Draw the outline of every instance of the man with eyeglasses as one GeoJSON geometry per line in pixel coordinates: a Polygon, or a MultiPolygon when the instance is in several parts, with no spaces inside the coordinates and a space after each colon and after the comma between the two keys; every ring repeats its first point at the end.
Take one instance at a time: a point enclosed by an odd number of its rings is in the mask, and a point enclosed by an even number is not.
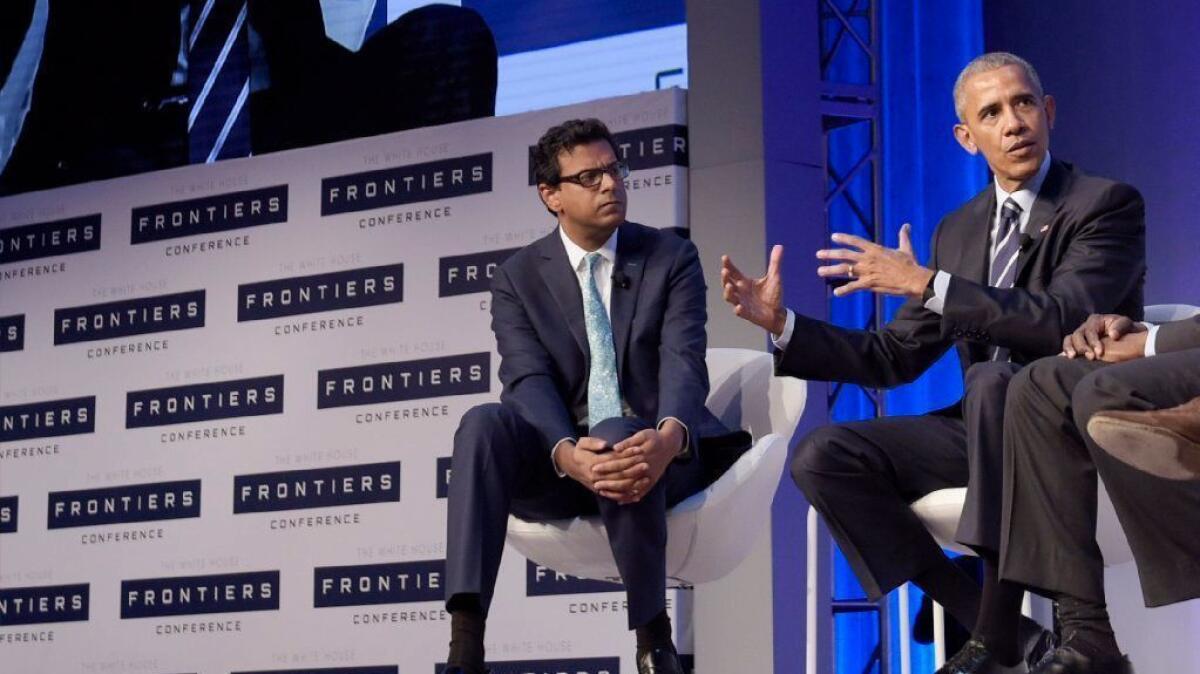
{"type": "Polygon", "coordinates": [[[514,254],[497,270],[492,283],[492,325],[500,355],[501,402],[474,407],[463,416],[455,437],[449,488],[446,597],[452,620],[448,674],[478,674],[484,671],[484,627],[495,584],[510,513],[529,521],[599,514],[606,527],[612,552],[627,592],[629,628],[636,631],[639,674],[681,673],[665,605],[666,509],[704,487],[705,472],[696,457],[702,441],[729,433],[704,406],[707,395],[705,282],[695,246],[677,234],[625,221],[627,167],[616,155],[616,145],[602,121],[570,120],[545,132],[533,152],[534,170],[540,200],[558,222],[554,232],[514,254]]]}

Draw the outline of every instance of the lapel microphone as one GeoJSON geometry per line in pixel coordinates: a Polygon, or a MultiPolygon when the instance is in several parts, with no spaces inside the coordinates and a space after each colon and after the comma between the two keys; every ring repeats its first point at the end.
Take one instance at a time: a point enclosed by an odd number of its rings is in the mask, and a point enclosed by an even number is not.
{"type": "Polygon", "coordinates": [[[611,277],[614,287],[622,289],[628,289],[630,286],[630,280],[623,270],[617,270],[614,271],[611,277]]]}
{"type": "Polygon", "coordinates": [[[1033,241],[1033,237],[1028,234],[1022,233],[1019,240],[1019,251],[1024,252],[1028,251],[1032,247],[1033,241]]]}

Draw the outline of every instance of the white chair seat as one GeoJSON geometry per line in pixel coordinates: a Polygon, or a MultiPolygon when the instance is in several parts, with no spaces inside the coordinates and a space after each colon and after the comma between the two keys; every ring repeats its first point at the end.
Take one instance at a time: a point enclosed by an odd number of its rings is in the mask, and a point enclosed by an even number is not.
{"type": "MultiPolygon", "coordinates": [[[[974,555],[970,549],[956,542],[954,538],[965,500],[966,488],[947,488],[930,493],[913,503],[911,508],[941,547],[966,555],[974,555]]],[[[1102,481],[1099,486],[1097,528],[1097,540],[1107,566],[1113,566],[1132,561],[1132,553],[1124,532],[1120,525],[1102,481]]]]}
{"type": "MultiPolygon", "coordinates": [[[[673,584],[689,586],[716,580],[729,573],[741,562],[768,523],[770,507],[786,461],[789,440],[803,411],[806,392],[805,382],[791,378],[774,378],[771,354],[742,349],[717,349],[707,351],[710,387],[707,406],[728,428],[744,428],[756,439],[752,447],[711,486],[676,505],[668,513],[667,574],[673,584]]],[[[538,522],[509,517],[507,543],[526,558],[559,572],[583,578],[614,580],[619,577],[603,525],[597,516],[538,522]]]]}

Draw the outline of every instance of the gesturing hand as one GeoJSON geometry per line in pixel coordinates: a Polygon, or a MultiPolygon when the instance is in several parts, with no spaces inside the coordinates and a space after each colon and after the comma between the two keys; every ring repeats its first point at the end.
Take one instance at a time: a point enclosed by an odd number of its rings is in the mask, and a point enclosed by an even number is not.
{"type": "Polygon", "coordinates": [[[724,299],[733,306],[735,315],[763,328],[775,335],[781,334],[786,323],[786,312],[782,305],[782,285],[780,275],[780,266],[783,254],[783,246],[775,245],[772,249],[766,273],[763,277],[756,279],[748,278],[736,267],[727,255],[722,256],[721,278],[724,299]]]}
{"type": "Polygon", "coordinates": [[[1073,332],[1063,339],[1063,353],[1067,358],[1084,357],[1090,360],[1101,360],[1107,362],[1119,362],[1144,356],[1147,327],[1127,317],[1113,314],[1092,314],[1073,332]]]}
{"type": "Polygon", "coordinates": [[[845,277],[852,280],[834,290],[835,296],[844,296],[860,290],[914,298],[921,297],[934,272],[918,263],[914,254],[910,236],[911,226],[907,222],[900,229],[898,249],[890,249],[854,235],[838,233],[832,235],[833,242],[853,247],[819,250],[815,255],[822,260],[836,260],[841,262],[818,267],[818,275],[825,277],[845,277]]]}

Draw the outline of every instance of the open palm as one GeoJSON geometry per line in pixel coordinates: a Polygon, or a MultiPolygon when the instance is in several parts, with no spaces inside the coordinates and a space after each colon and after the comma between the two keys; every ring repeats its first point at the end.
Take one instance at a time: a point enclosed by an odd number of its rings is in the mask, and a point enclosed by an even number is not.
{"type": "Polygon", "coordinates": [[[733,306],[734,314],[777,335],[781,333],[787,316],[783,308],[783,295],[780,268],[784,248],[780,245],[775,245],[772,249],[766,273],[763,277],[752,279],[743,274],[733,263],[728,256],[723,256],[721,274],[724,300],[733,306]]]}

